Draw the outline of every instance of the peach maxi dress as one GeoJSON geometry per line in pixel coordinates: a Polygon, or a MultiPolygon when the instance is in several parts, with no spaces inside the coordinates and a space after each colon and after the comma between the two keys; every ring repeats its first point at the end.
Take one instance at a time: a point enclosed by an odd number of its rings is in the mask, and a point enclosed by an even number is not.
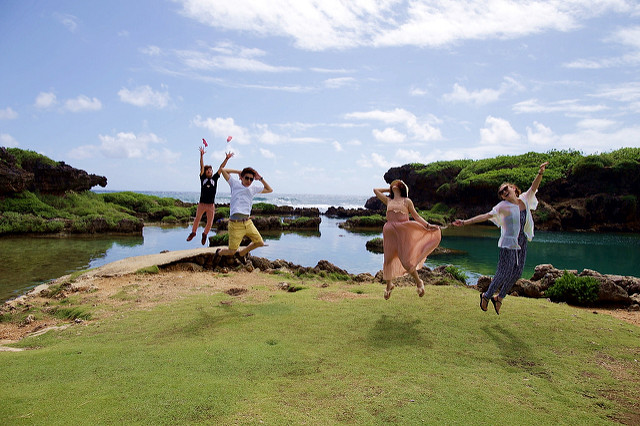
{"type": "Polygon", "coordinates": [[[387,203],[386,222],[383,229],[384,262],[383,269],[383,280],[389,280],[401,276],[414,268],[418,269],[422,268],[427,256],[438,246],[441,240],[441,230],[429,230],[416,221],[410,221],[408,209],[405,204],[406,198],[392,199],[387,203]]]}

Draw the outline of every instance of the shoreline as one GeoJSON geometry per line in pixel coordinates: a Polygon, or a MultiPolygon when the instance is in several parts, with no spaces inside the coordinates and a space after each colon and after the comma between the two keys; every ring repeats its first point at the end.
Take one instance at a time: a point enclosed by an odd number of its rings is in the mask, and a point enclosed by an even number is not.
{"type": "MultiPolygon", "coordinates": [[[[225,269],[220,272],[198,269],[189,259],[214,254],[217,247],[212,247],[125,258],[84,272],[75,277],[68,275],[60,277],[48,284],[42,284],[23,295],[0,306],[0,313],[15,310],[42,312],[44,317],[39,319],[33,314],[28,314],[19,323],[0,321],[0,350],[10,350],[5,345],[18,342],[26,337],[51,330],[96,321],[111,315],[120,307],[133,302],[133,309],[145,309],[193,294],[216,291],[232,291],[243,293],[252,285],[282,285],[282,278],[288,275],[295,277],[290,268],[292,264],[282,260],[283,269],[276,272],[252,268],[225,269]],[[58,318],[44,313],[51,312],[50,304],[72,295],[95,307],[95,317],[89,319],[75,318],[58,318]],[[52,295],[50,289],[56,289],[59,293],[52,295]]],[[[597,314],[607,314],[617,319],[640,327],[640,311],[632,311],[626,308],[584,307],[568,305],[572,308],[597,314]]],[[[329,276],[317,276],[306,279],[321,283],[323,287],[338,283],[347,284],[346,280],[336,281],[329,276]]],[[[352,285],[379,282],[370,274],[361,274],[348,283],[352,285]]],[[[325,261],[326,270],[334,270],[338,277],[344,271],[325,261]]],[[[403,276],[397,286],[414,286],[403,276]]],[[[477,309],[474,295],[468,309],[477,309]]],[[[353,293],[342,293],[338,298],[352,297],[353,293]]],[[[380,299],[383,303],[383,286],[380,282],[380,299]]],[[[425,281],[426,286],[439,283],[425,281]]],[[[467,286],[475,290],[475,286],[467,286]]]]}

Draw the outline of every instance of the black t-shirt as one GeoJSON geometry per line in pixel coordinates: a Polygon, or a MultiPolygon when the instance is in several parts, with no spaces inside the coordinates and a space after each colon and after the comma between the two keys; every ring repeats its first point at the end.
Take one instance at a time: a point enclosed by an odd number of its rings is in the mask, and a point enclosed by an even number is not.
{"type": "Polygon", "coordinates": [[[211,178],[207,178],[205,174],[200,175],[201,187],[200,203],[211,204],[215,203],[215,197],[217,189],[217,184],[220,174],[216,172],[211,178]]]}

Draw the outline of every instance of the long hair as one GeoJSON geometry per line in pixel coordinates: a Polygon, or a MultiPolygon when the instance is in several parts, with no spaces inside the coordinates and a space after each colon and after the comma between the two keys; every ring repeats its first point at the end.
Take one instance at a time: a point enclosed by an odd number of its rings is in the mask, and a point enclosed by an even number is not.
{"type": "Polygon", "coordinates": [[[520,188],[516,185],[508,182],[503,182],[499,187],[498,191],[498,195],[499,199],[502,199],[502,192],[506,185],[511,186],[515,189],[515,193],[516,197],[519,197],[521,193],[521,192],[520,188]]]}
{"type": "Polygon", "coordinates": [[[407,185],[401,180],[397,179],[397,180],[392,181],[390,185],[390,198],[393,199],[394,197],[394,193],[392,188],[394,184],[398,182],[402,184],[399,188],[401,197],[405,198],[409,196],[408,195],[409,190],[407,185]]]}

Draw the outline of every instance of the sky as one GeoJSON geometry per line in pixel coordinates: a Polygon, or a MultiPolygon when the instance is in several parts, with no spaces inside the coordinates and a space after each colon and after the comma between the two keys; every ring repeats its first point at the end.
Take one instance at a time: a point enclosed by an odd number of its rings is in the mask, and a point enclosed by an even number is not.
{"type": "Polygon", "coordinates": [[[589,154],[640,146],[640,2],[623,0],[491,0],[487,1],[373,0],[60,0],[54,1],[0,0],[0,146],[31,150],[108,179],[108,190],[157,191],[199,191],[199,149],[207,139],[205,162],[217,168],[229,150],[235,153],[228,168],[254,167],[277,193],[366,195],[385,184],[383,177],[388,168],[408,164],[571,149],[589,154]]]}

